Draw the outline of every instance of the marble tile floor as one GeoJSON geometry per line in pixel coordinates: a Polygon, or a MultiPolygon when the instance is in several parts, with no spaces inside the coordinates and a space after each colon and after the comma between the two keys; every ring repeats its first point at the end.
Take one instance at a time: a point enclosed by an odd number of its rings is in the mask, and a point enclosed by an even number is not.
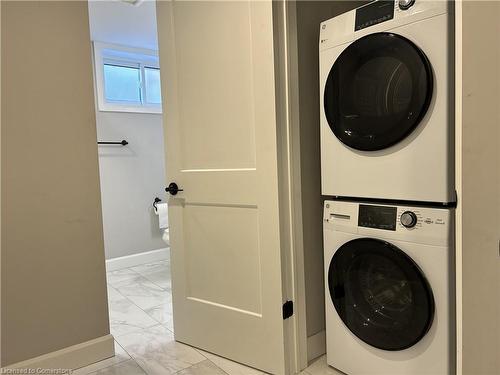
{"type": "MultiPolygon", "coordinates": [[[[169,260],[165,260],[110,272],[107,273],[109,310],[111,333],[115,339],[116,356],[74,371],[74,375],[139,375],[167,375],[171,374],[182,375],[263,375],[264,373],[229,360],[174,341],[173,330],[171,285],[169,260]]],[[[312,363],[301,375],[339,375],[342,374],[327,366],[325,358],[322,357],[312,363]]]]}

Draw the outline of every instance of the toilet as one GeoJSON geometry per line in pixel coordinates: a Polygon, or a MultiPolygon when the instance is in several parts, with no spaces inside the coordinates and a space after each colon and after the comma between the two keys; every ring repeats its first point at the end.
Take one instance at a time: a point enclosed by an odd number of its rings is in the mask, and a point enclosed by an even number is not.
{"type": "Polygon", "coordinates": [[[168,227],[164,229],[161,230],[163,231],[162,234],[162,239],[168,246],[170,245],[169,240],[169,229],[168,227]]]}

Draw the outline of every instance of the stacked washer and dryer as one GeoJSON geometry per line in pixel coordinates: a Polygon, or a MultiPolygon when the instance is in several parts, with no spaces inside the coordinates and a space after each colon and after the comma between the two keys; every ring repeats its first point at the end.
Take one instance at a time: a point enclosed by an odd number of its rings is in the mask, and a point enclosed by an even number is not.
{"type": "Polygon", "coordinates": [[[452,3],[444,1],[413,0],[385,1],[375,1],[322,23],[320,29],[320,71],[322,194],[327,197],[324,206],[324,240],[326,300],[327,363],[349,375],[374,374],[418,375],[423,374],[443,375],[455,372],[454,245],[453,241],[455,194],[454,185],[453,82],[454,72],[452,3]]]}

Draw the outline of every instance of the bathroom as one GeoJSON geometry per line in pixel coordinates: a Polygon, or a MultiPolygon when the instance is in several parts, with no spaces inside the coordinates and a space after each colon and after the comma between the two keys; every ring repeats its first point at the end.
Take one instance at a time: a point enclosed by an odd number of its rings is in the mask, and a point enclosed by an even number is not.
{"type": "Polygon", "coordinates": [[[145,2],[139,6],[117,1],[89,1],[90,33],[93,47],[94,79],[96,103],[96,120],[101,196],[111,332],[116,337],[162,323],[172,329],[171,289],[168,238],[168,209],[165,200],[165,167],[163,122],[160,87],[155,2],[145,2]]]}

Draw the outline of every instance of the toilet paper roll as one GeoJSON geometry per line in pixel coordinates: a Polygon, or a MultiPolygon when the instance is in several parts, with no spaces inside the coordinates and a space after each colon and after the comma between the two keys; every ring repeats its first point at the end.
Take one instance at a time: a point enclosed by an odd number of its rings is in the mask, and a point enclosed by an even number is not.
{"type": "Polygon", "coordinates": [[[166,203],[160,203],[158,204],[157,205],[157,214],[159,217],[159,228],[162,229],[168,228],[168,204],[166,203]]]}

